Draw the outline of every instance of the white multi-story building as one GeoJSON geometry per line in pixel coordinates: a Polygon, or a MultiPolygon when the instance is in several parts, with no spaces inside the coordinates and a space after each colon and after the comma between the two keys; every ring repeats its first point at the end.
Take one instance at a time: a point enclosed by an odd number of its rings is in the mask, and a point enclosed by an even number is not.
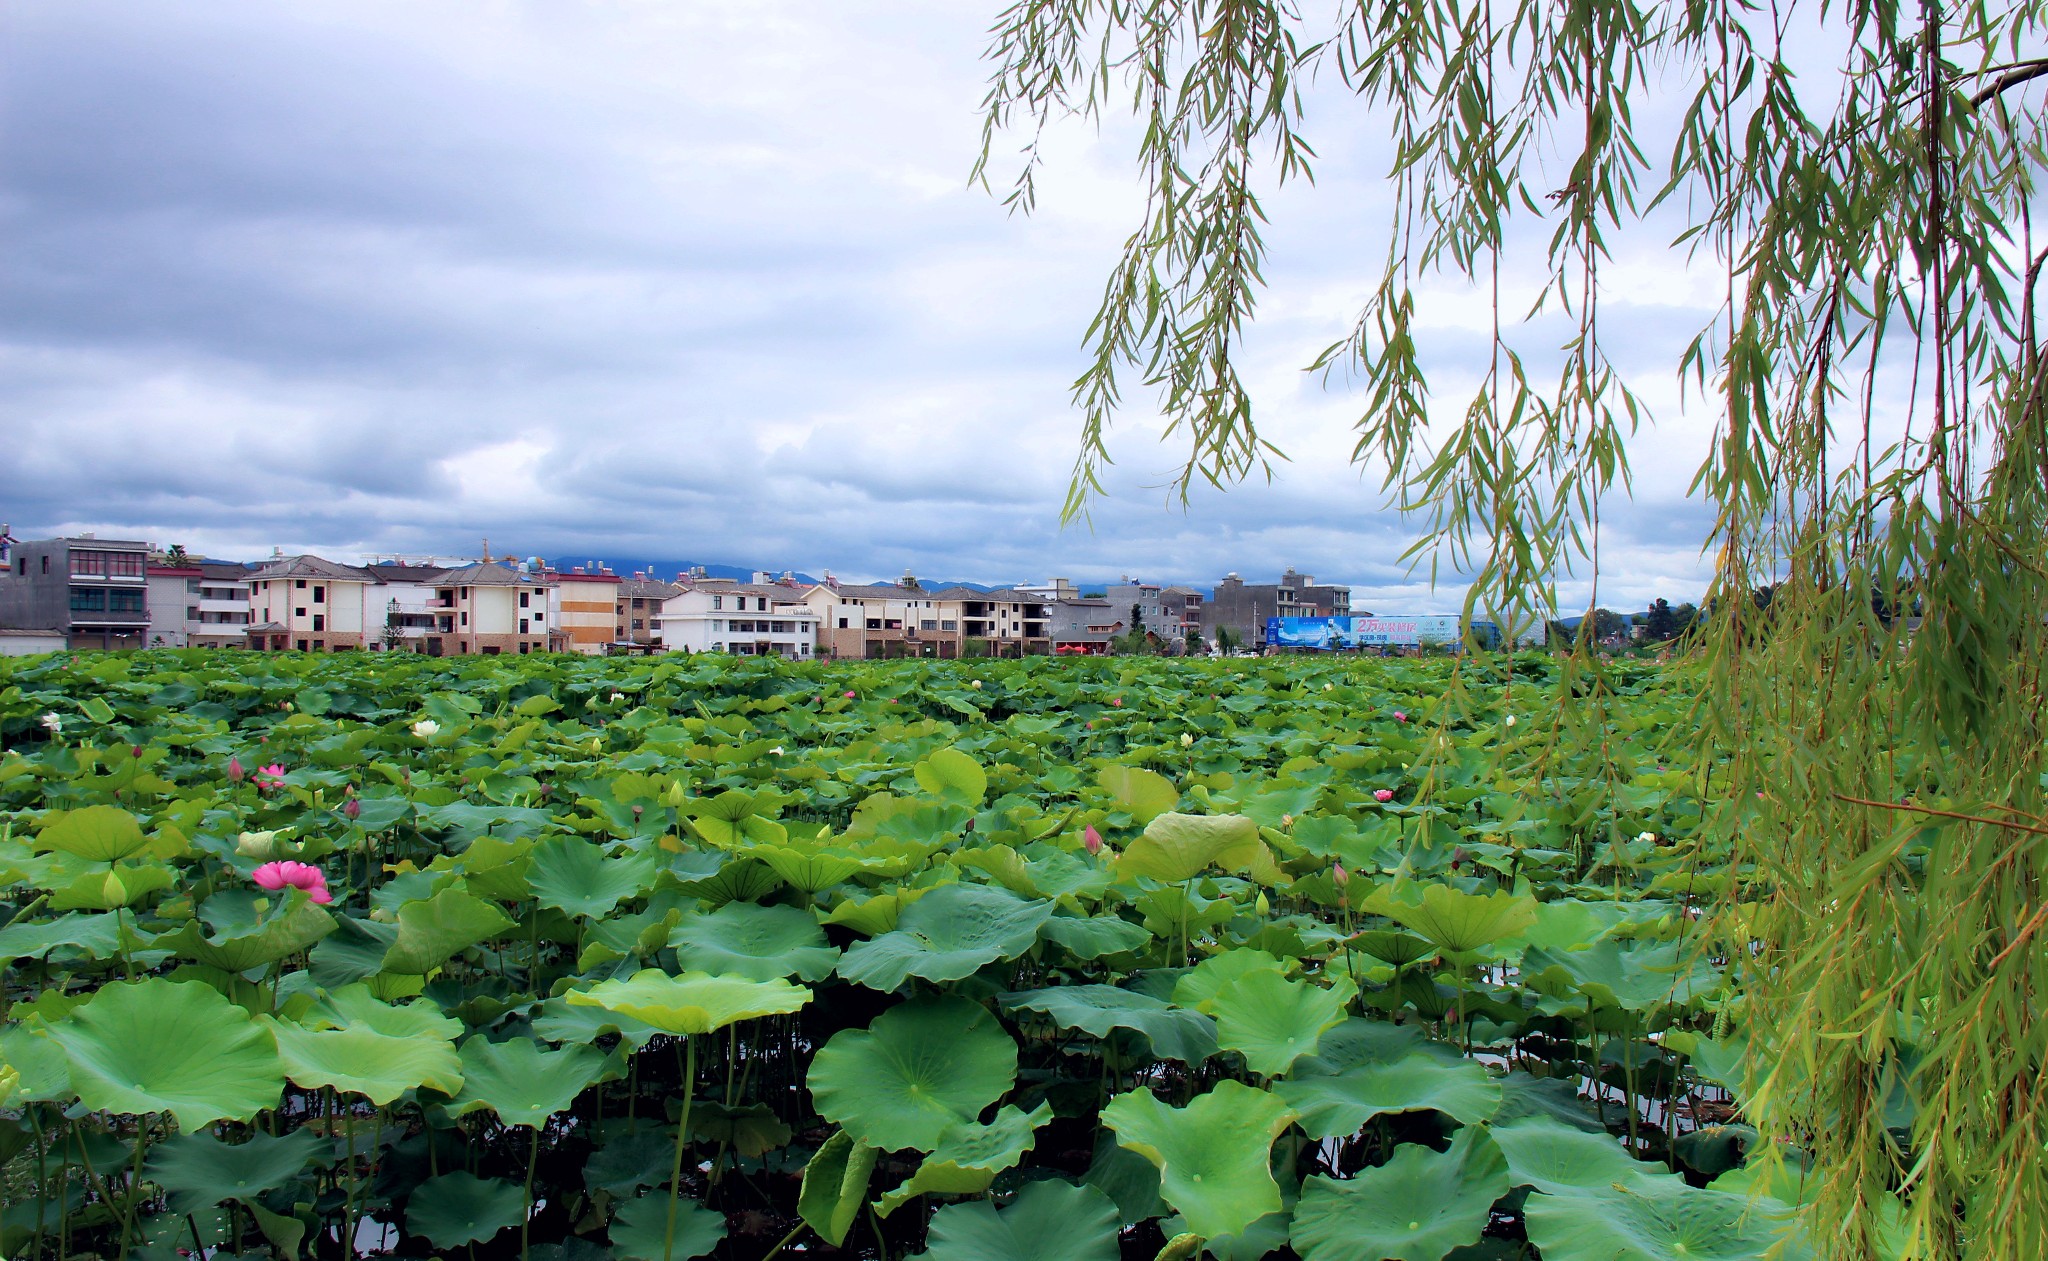
{"type": "Polygon", "coordinates": [[[814,656],[819,615],[802,601],[802,593],[790,587],[723,580],[700,580],[664,601],[658,620],[657,641],[666,651],[713,651],[752,656],[779,656],[792,660],[807,660],[814,656]]]}

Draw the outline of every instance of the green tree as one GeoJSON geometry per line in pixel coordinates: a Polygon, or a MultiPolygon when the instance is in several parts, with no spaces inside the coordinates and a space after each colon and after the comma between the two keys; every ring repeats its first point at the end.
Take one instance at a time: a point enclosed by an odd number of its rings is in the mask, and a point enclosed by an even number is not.
{"type": "MultiPolygon", "coordinates": [[[[1755,872],[1703,937],[1744,974],[1743,1032],[1769,1064],[1799,1065],[1799,1083],[1760,1075],[1748,1083],[1765,1137],[1811,1150],[1819,1168],[1816,1242],[1835,1257],[1884,1255],[1875,1205],[1900,1192],[1909,1257],[2032,1258],[2048,1233],[2048,1048],[2043,770],[2047,770],[2048,386],[2036,323],[2036,285],[2048,252],[2031,227],[2048,146],[2048,10],[1967,0],[1854,0],[1807,10],[1709,0],[1341,5],[1330,18],[1274,0],[1015,0],[995,20],[981,177],[1006,130],[1030,136],[1006,200],[1028,211],[1045,128],[1065,115],[1133,109],[1146,199],[1087,331],[1088,360],[1074,388],[1084,427],[1066,511],[1077,516],[1100,491],[1112,420],[1132,375],[1156,390],[1169,437],[1184,444],[1180,492],[1264,472],[1276,457],[1240,371],[1267,253],[1263,232],[1276,186],[1307,179],[1318,159],[1305,134],[1311,81],[1332,83],[1395,144],[1384,266],[1347,338],[1303,359],[1359,385],[1355,446],[1420,529],[1414,555],[1471,579],[1465,613],[1506,626],[1556,620],[1566,574],[1599,591],[1604,506],[1625,489],[1648,413],[1616,361],[1602,278],[1619,248],[1672,241],[1715,274],[1722,304],[1671,367],[1716,431],[1693,492],[1712,508],[1710,613],[1686,640],[1700,704],[1687,733],[1714,774],[1701,839],[1755,872]],[[1492,313],[1463,398],[1432,396],[1422,368],[1438,330],[1416,314],[1424,285],[1488,294],[1492,313]],[[1540,257],[1548,283],[1535,302],[1502,293],[1511,250],[1540,257]],[[1673,137],[1638,132],[1651,93],[1690,100],[1673,137]],[[1869,592],[1911,592],[1924,619],[1916,635],[1874,609],[1869,592]]],[[[1609,714],[1603,664],[1578,636],[1547,684],[1569,692],[1549,754],[1597,748],[1609,714]]],[[[1496,657],[1464,662],[1445,706],[1473,713],[1529,688],[1496,657]]]]}
{"type": "Polygon", "coordinates": [[[1676,637],[1679,632],[1675,614],[1667,599],[1659,597],[1648,608],[1645,621],[1645,634],[1648,639],[1655,642],[1666,642],[1676,637]]]}

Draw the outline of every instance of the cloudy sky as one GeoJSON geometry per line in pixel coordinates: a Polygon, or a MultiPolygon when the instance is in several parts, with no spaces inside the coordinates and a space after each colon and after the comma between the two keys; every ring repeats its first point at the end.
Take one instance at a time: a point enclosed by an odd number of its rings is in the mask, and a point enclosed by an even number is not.
{"type": "MultiPolygon", "coordinates": [[[[1271,285],[1247,357],[1263,424],[1291,458],[1266,482],[1174,503],[1161,487],[1177,465],[1139,395],[1114,444],[1116,475],[1089,528],[1058,522],[1079,428],[1067,396],[1102,281],[1139,208],[1127,125],[1056,132],[1037,215],[1021,220],[965,180],[977,148],[985,29],[997,5],[979,0],[698,3],[693,0],[331,0],[13,0],[0,11],[0,410],[10,442],[0,469],[0,514],[21,538],[90,529],[233,558],[287,552],[473,554],[486,536],[496,551],[555,557],[673,557],[873,578],[902,572],[999,582],[1065,576],[1268,580],[1287,565],[1357,587],[1360,606],[1395,612],[1456,606],[1398,561],[1412,530],[1385,506],[1376,472],[1351,467],[1349,425],[1363,401],[1301,371],[1354,317],[1383,251],[1385,132],[1331,93],[1308,129],[1323,157],[1317,183],[1273,198],[1271,285]]],[[[1612,513],[1603,552],[1603,604],[1697,595],[1704,516],[1684,498],[1705,434],[1682,414],[1670,365],[1711,312],[1712,285],[1659,255],[1622,252],[1604,297],[1620,366],[1663,422],[1639,456],[1635,505],[1612,513]]],[[[1424,314],[1448,335],[1477,319],[1479,296],[1440,285],[1424,314]]],[[[1469,338],[1448,337],[1432,368],[1452,398],[1473,378],[1469,338]]]]}

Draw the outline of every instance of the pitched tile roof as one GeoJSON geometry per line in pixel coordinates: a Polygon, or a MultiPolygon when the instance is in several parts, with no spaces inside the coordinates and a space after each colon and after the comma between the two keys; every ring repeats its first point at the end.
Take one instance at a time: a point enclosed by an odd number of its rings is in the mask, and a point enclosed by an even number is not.
{"type": "Polygon", "coordinates": [[[262,581],[278,579],[317,578],[361,583],[375,580],[367,570],[332,562],[307,553],[274,561],[249,575],[249,581],[262,581]]]}

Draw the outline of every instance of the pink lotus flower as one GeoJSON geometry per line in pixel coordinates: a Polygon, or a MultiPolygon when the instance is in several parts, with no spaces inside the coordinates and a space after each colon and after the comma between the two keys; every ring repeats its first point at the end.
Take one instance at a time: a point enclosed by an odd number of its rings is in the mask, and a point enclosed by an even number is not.
{"type": "Polygon", "coordinates": [[[268,789],[282,786],[286,772],[282,764],[274,763],[258,769],[253,778],[259,788],[268,789]]]}
{"type": "Polygon", "coordinates": [[[1332,877],[1335,884],[1340,890],[1347,886],[1350,880],[1350,875],[1340,863],[1333,863],[1332,872],[1332,877]]]}
{"type": "Polygon", "coordinates": [[[246,774],[238,758],[232,757],[227,767],[227,776],[232,783],[240,784],[245,779],[246,774]]]}
{"type": "Polygon", "coordinates": [[[352,796],[347,798],[341,808],[341,813],[347,818],[352,821],[359,819],[361,812],[360,802],[352,796]]]}
{"type": "Polygon", "coordinates": [[[1116,697],[1111,699],[1111,705],[1114,707],[1122,707],[1124,698],[1116,697]]]}
{"type": "Polygon", "coordinates": [[[1388,789],[1380,789],[1373,792],[1373,797],[1377,802],[1384,803],[1391,801],[1395,795],[1393,791],[1388,789]]]}
{"type": "Polygon", "coordinates": [[[844,699],[855,699],[857,694],[853,691],[850,690],[844,693],[844,699]]]}
{"type": "Polygon", "coordinates": [[[1404,723],[1409,719],[1404,710],[1396,710],[1393,714],[1394,719],[1400,723],[1404,723]]]}
{"type": "Polygon", "coordinates": [[[310,901],[320,904],[330,903],[332,898],[326,886],[324,876],[315,866],[295,861],[275,861],[258,866],[252,874],[252,881],[265,890],[278,890],[290,887],[307,891],[310,901]]]}
{"type": "Polygon", "coordinates": [[[1103,846],[1103,838],[1093,825],[1084,826],[1084,846],[1088,853],[1092,855],[1099,854],[1103,846]]]}

